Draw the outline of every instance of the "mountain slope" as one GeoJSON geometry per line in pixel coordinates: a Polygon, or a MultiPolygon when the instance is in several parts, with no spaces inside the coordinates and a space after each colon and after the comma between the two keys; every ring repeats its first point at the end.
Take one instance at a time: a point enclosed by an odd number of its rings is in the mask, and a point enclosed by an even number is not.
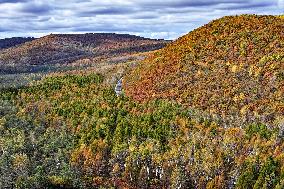
{"type": "Polygon", "coordinates": [[[164,47],[167,41],[161,40],[153,40],[135,36],[120,34],[102,34],[98,33],[94,34],[68,34],[49,35],[19,46],[0,51],[0,67],[7,67],[11,70],[17,71],[32,71],[31,67],[48,65],[63,64],[68,63],[85,58],[103,58],[115,56],[119,56],[125,54],[130,54],[154,50],[164,47]]]}
{"type": "Polygon", "coordinates": [[[147,101],[151,99],[164,98],[174,99],[184,105],[225,117],[229,115],[236,117],[242,116],[246,121],[258,118],[262,121],[266,122],[275,120],[278,116],[283,116],[284,109],[283,102],[283,94],[284,46],[284,20],[279,17],[269,16],[241,15],[225,17],[211,22],[203,27],[199,28],[180,38],[163,49],[157,52],[147,59],[144,64],[134,70],[125,78],[124,87],[126,94],[139,101],[147,101]]]}

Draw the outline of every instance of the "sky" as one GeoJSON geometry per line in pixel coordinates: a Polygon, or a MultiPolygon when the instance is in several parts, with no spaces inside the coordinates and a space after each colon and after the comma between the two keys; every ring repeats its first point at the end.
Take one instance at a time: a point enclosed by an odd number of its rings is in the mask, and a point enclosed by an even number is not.
{"type": "Polygon", "coordinates": [[[211,21],[226,15],[253,14],[270,14],[275,15],[284,14],[284,0],[0,0],[0,38],[12,37],[17,36],[26,37],[30,36],[39,37],[52,33],[94,33],[98,32],[119,33],[127,33],[152,38],[175,39],[211,21]]]}

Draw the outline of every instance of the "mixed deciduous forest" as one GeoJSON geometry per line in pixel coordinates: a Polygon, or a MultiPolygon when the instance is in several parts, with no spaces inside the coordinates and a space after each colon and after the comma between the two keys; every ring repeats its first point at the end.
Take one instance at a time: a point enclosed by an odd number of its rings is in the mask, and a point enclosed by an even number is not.
{"type": "MultiPolygon", "coordinates": [[[[243,16],[225,17],[214,21],[169,44],[163,49],[148,53],[129,53],[93,62],[96,66],[78,70],[59,71],[51,74],[44,75],[28,84],[5,86],[0,91],[0,188],[130,188],[181,188],[220,189],[225,188],[250,189],[284,189],[284,133],[283,100],[283,71],[284,23],[281,17],[267,16],[241,15],[243,16]],[[123,76],[123,95],[117,96],[114,90],[115,83],[123,76]]],[[[92,65],[92,59],[87,61],[92,65]]]]}
{"type": "Polygon", "coordinates": [[[233,121],[240,121],[244,118],[243,122],[258,120],[273,125],[273,121],[283,115],[284,109],[283,103],[284,45],[284,21],[281,17],[271,16],[243,15],[241,16],[229,16],[213,21],[208,24],[193,31],[170,44],[165,48],[157,52],[147,59],[145,63],[128,74],[125,80],[125,86],[126,94],[139,101],[146,101],[150,99],[172,99],[183,105],[196,108],[224,119],[233,117],[233,121]]]}

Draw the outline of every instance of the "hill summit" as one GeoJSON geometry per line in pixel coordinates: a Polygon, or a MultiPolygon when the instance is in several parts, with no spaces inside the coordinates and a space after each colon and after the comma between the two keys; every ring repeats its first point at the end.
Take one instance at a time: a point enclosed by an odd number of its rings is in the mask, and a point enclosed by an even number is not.
{"type": "Polygon", "coordinates": [[[284,109],[283,102],[284,34],[284,21],[281,17],[273,16],[242,15],[240,16],[227,16],[211,22],[204,26],[197,29],[178,39],[152,55],[142,64],[126,76],[124,82],[124,87],[126,94],[138,101],[147,101],[151,99],[170,99],[175,100],[183,105],[223,117],[240,116],[246,119],[253,119],[258,118],[262,121],[269,122],[283,116],[284,109]]]}

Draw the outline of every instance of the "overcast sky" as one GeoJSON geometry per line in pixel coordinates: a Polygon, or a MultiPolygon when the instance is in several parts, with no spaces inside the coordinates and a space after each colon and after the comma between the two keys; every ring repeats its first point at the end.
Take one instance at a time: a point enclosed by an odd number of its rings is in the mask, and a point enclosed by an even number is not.
{"type": "Polygon", "coordinates": [[[37,37],[52,33],[79,33],[102,32],[128,33],[153,38],[159,38],[174,39],[196,28],[205,24],[214,19],[227,15],[232,15],[248,13],[261,14],[284,14],[284,0],[0,0],[0,38],[16,36],[33,36],[37,37]]]}

